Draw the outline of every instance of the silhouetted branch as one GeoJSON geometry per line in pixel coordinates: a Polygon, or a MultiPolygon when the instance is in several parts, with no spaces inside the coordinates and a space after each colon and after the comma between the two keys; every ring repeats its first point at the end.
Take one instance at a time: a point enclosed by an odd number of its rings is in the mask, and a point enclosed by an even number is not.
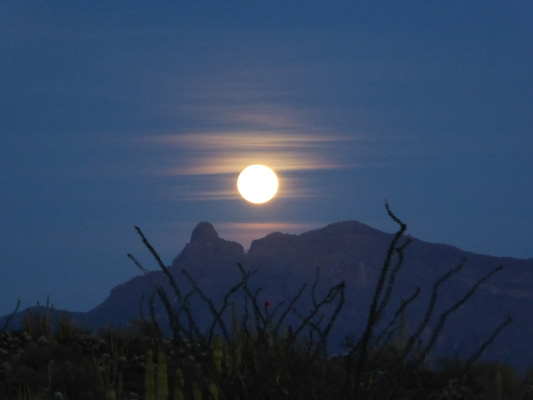
{"type": "Polygon", "coordinates": [[[0,331],[3,331],[7,329],[11,320],[17,312],[20,306],[22,300],[18,299],[16,305],[14,309],[6,319],[6,320],[1,330],[0,331]]]}
{"type": "MultiPolygon", "coordinates": [[[[379,320],[378,309],[378,305],[380,301],[380,297],[391,266],[392,258],[399,241],[406,229],[406,225],[401,220],[395,216],[389,207],[387,201],[385,204],[388,215],[401,227],[394,236],[388,248],[385,259],[378,280],[369,310],[366,325],[361,338],[356,347],[359,352],[356,363],[355,370],[355,381],[353,387],[354,392],[353,394],[356,398],[360,388],[362,373],[366,364],[369,350],[369,346],[372,334],[379,320]]],[[[351,355],[355,350],[354,348],[351,355]]]]}
{"type": "Polygon", "coordinates": [[[513,321],[512,317],[507,316],[506,320],[499,325],[493,332],[489,337],[469,359],[466,363],[463,369],[462,374],[464,376],[473,363],[480,357],[483,353],[492,343],[496,338],[506,327],[510,325],[513,321]]]}
{"type": "Polygon", "coordinates": [[[463,267],[467,259],[463,259],[457,266],[448,271],[440,278],[434,283],[433,288],[430,299],[423,318],[417,329],[415,331],[409,338],[403,352],[403,358],[406,358],[412,349],[415,343],[419,339],[429,323],[430,319],[432,315],[437,302],[439,288],[444,282],[460,271],[463,267]]]}
{"type": "Polygon", "coordinates": [[[457,310],[477,291],[478,287],[482,284],[492,276],[503,269],[503,265],[499,265],[499,266],[490,271],[477,281],[464,296],[453,305],[441,314],[438,321],[436,328],[434,329],[430,339],[420,355],[419,362],[423,361],[433,346],[445,323],[450,314],[457,310]]]}

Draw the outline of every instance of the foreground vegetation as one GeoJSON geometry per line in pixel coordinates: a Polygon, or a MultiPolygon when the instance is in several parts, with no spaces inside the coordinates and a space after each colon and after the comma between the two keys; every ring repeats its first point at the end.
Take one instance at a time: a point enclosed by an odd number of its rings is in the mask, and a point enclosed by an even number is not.
{"type": "MultiPolygon", "coordinates": [[[[48,311],[28,313],[20,330],[0,332],[0,399],[117,399],[189,399],[194,400],[217,399],[341,399],[533,399],[533,373],[520,378],[511,367],[498,363],[480,363],[477,358],[512,320],[506,319],[489,334],[477,353],[467,360],[444,359],[429,368],[428,357],[449,315],[455,312],[472,296],[480,285],[502,268],[496,268],[480,278],[458,301],[436,317],[438,324],[430,331],[429,322],[434,313],[440,286],[453,275],[459,273],[463,264],[456,266],[434,283],[425,313],[411,332],[405,332],[404,315],[409,306],[418,299],[420,288],[414,288],[413,294],[398,305],[389,304],[396,277],[403,264],[403,252],[410,242],[403,237],[406,227],[387,207],[387,211],[399,228],[388,249],[369,309],[365,328],[361,334],[346,338],[342,355],[329,355],[326,348],[329,334],[344,304],[345,284],[341,282],[320,295],[317,289],[319,273],[309,289],[305,283],[288,303],[272,305],[260,299],[260,290],[252,290],[248,283],[255,273],[238,264],[242,278],[216,303],[206,295],[187,272],[183,270],[183,278],[192,289],[187,292],[166,267],[140,229],[135,228],[167,278],[167,285],[154,284],[154,294],[148,301],[148,317],[143,315],[127,329],[106,329],[96,332],[85,331],[75,326],[67,314],[55,321],[48,311]],[[199,326],[191,309],[192,300],[202,302],[213,319],[209,326],[199,326]],[[309,296],[313,305],[308,312],[298,311],[297,303],[304,296],[309,296]],[[165,310],[167,327],[160,325],[157,308],[165,310]],[[235,300],[237,296],[245,305],[238,310],[235,300]],[[422,341],[422,332],[430,332],[427,341],[422,341]],[[390,321],[384,321],[386,315],[391,315],[390,321]]],[[[147,271],[134,257],[129,256],[142,271],[147,271]]]]}
{"type": "MultiPolygon", "coordinates": [[[[61,337],[64,333],[52,332],[50,336],[31,337],[26,332],[4,332],[0,334],[1,371],[0,399],[77,399],[81,400],[112,399],[320,399],[342,399],[345,394],[345,357],[312,358],[304,344],[289,350],[280,338],[272,338],[269,345],[260,339],[252,341],[232,358],[228,349],[217,340],[212,348],[193,346],[176,347],[170,340],[152,340],[142,327],[128,331],[110,329],[91,334],[72,328],[67,337],[61,337]]],[[[447,358],[432,369],[422,367],[401,384],[402,392],[397,398],[410,399],[533,399],[533,373],[520,378],[511,367],[495,362],[473,364],[466,374],[461,373],[465,362],[447,358]]],[[[367,368],[366,379],[363,383],[367,392],[373,389],[375,396],[361,395],[357,398],[388,398],[379,396],[386,390],[379,378],[394,364],[397,353],[393,347],[371,360],[367,368]]]]}

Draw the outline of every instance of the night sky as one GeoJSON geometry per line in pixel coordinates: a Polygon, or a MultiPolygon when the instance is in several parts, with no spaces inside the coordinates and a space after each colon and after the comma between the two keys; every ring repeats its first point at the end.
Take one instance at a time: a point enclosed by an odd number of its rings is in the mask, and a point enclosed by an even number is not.
{"type": "Polygon", "coordinates": [[[150,269],[155,268],[132,226],[139,225],[168,264],[182,250],[198,221],[211,221],[223,239],[239,241],[247,250],[251,241],[274,231],[300,233],[338,221],[357,220],[390,233],[397,227],[386,215],[384,200],[408,226],[409,234],[426,241],[449,244],[475,253],[522,258],[533,257],[533,4],[530,0],[417,2],[411,1],[195,1],[37,2],[8,0],[0,2],[0,269],[0,314],[8,313],[21,298],[23,308],[45,302],[48,294],[55,307],[84,312],[104,301],[111,288],[140,273],[125,255],[133,252],[150,269]],[[237,176],[248,164],[267,164],[279,175],[279,195],[261,206],[242,200],[236,189],[237,176]]]}

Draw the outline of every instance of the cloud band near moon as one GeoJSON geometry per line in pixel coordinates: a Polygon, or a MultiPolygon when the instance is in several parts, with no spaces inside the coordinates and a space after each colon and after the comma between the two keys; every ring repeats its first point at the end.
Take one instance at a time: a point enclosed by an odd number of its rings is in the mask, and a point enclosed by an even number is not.
{"type": "Polygon", "coordinates": [[[176,177],[188,190],[169,189],[169,193],[174,200],[190,201],[231,199],[240,197],[237,191],[236,182],[239,173],[246,167],[253,164],[267,165],[275,171],[280,180],[279,197],[296,197],[319,196],[320,194],[305,185],[304,179],[305,173],[313,171],[346,169],[353,167],[351,161],[338,156],[346,146],[352,146],[354,141],[348,138],[306,133],[282,133],[258,130],[242,132],[215,132],[183,133],[142,137],[141,143],[154,145],[158,151],[166,154],[164,164],[149,169],[148,174],[157,176],[176,177]],[[180,157],[172,158],[172,153],[179,153],[180,157]],[[190,157],[186,152],[190,149],[190,157]]]}

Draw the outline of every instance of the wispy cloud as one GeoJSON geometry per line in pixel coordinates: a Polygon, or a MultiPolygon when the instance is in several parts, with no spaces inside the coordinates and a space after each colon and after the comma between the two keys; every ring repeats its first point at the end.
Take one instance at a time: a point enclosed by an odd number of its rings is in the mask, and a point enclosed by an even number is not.
{"type": "MultiPolygon", "coordinates": [[[[230,241],[234,241],[241,244],[245,250],[249,249],[251,244],[255,240],[260,239],[274,232],[280,232],[286,234],[299,234],[324,227],[328,224],[320,221],[308,222],[292,222],[282,221],[258,222],[240,222],[233,220],[227,221],[223,221],[219,219],[209,220],[212,223],[220,238],[230,241]]],[[[150,236],[150,240],[157,244],[159,250],[163,249],[171,257],[176,256],[176,251],[178,251],[190,242],[190,236],[194,228],[201,220],[177,220],[172,221],[160,221],[156,223],[152,222],[147,226],[141,226],[146,234],[150,236]],[[171,234],[159,234],[162,232],[171,232],[171,234]],[[177,243],[180,247],[176,248],[177,243]]]]}
{"type": "Polygon", "coordinates": [[[245,249],[249,248],[253,240],[259,239],[273,232],[290,233],[297,234],[322,227],[327,224],[317,222],[313,223],[273,222],[250,223],[230,222],[215,223],[215,227],[219,234],[219,236],[227,240],[232,240],[242,244],[245,249]]]}
{"type": "Polygon", "coordinates": [[[155,148],[162,157],[150,166],[147,173],[155,176],[176,177],[187,184],[187,192],[182,195],[182,200],[226,199],[238,196],[233,184],[215,191],[210,184],[195,192],[192,188],[199,177],[211,177],[211,182],[222,181],[224,175],[230,176],[235,182],[237,174],[250,164],[263,164],[272,168],[280,177],[279,196],[301,197],[310,195],[310,190],[304,187],[304,174],[320,171],[351,169],[362,159],[353,157],[362,151],[354,146],[375,139],[364,136],[362,132],[343,132],[335,124],[337,114],[332,115],[331,110],[321,102],[308,101],[312,94],[302,90],[301,83],[294,79],[307,69],[301,65],[275,65],[268,62],[249,65],[234,64],[232,57],[216,52],[225,62],[218,60],[216,65],[220,65],[215,74],[211,69],[198,68],[198,73],[186,80],[175,74],[168,79],[169,101],[157,107],[161,119],[172,119],[178,128],[174,131],[156,134],[147,133],[138,140],[145,146],[155,148]]]}
{"type": "Polygon", "coordinates": [[[249,132],[240,133],[226,132],[206,132],[156,136],[142,139],[169,148],[173,148],[180,151],[180,162],[152,172],[163,175],[195,175],[232,174],[240,171],[248,165],[258,163],[267,165],[277,171],[299,171],[347,168],[350,164],[335,157],[331,147],[340,146],[351,141],[338,137],[331,137],[325,138],[315,134],[280,134],[261,131],[249,132]]]}
{"type": "MultiPolygon", "coordinates": [[[[247,166],[253,164],[263,164],[272,168],[278,175],[280,182],[278,197],[304,197],[317,194],[304,187],[299,180],[303,177],[300,173],[304,172],[352,168],[351,160],[341,157],[342,150],[352,145],[354,141],[340,136],[314,133],[290,132],[280,127],[281,132],[269,129],[234,131],[205,131],[201,132],[168,134],[144,137],[140,139],[144,144],[155,145],[160,151],[178,155],[174,161],[166,156],[166,164],[154,165],[147,173],[151,175],[162,176],[174,176],[187,181],[187,191],[182,191],[172,196],[181,200],[213,200],[230,199],[239,197],[235,184],[236,177],[247,166]],[[209,184],[205,184],[201,177],[211,180],[209,184]]],[[[275,125],[290,125],[287,121],[283,122],[277,121],[275,125]]],[[[255,121],[258,117],[250,117],[255,121]]]]}

